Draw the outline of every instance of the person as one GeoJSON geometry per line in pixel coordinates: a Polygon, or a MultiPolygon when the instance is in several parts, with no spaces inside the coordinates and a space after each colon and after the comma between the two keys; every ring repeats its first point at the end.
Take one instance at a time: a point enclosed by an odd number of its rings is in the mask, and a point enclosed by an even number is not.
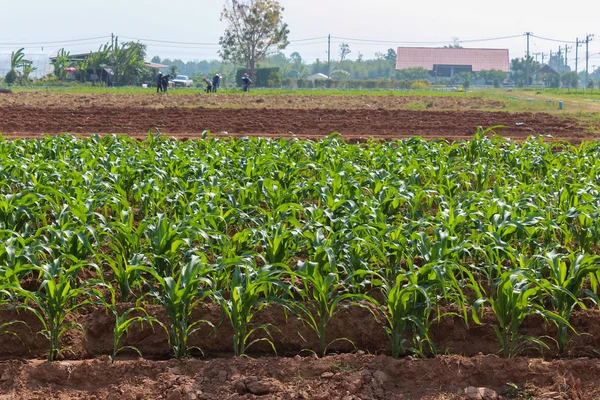
{"type": "Polygon", "coordinates": [[[243,89],[244,92],[248,92],[250,88],[250,86],[252,82],[248,73],[244,73],[242,77],[243,89]]]}
{"type": "Polygon", "coordinates": [[[170,75],[164,75],[162,78],[162,88],[163,92],[167,92],[170,75]]]}
{"type": "Polygon", "coordinates": [[[203,80],[206,84],[206,92],[209,93],[212,91],[212,82],[210,78],[206,76],[205,76],[203,80]]]}
{"type": "Polygon", "coordinates": [[[162,82],[163,76],[162,72],[159,72],[156,79],[157,87],[157,92],[158,94],[161,90],[162,92],[162,82]]]}
{"type": "Polygon", "coordinates": [[[212,84],[213,88],[213,92],[217,92],[218,87],[220,86],[220,82],[221,76],[218,72],[213,78],[212,84]]]}

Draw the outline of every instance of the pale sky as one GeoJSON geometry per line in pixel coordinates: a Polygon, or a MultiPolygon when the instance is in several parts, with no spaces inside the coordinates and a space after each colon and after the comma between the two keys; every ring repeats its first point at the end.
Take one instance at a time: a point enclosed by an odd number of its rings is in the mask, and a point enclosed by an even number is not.
{"type": "MultiPolygon", "coordinates": [[[[379,0],[364,1],[352,0],[280,0],[285,9],[284,20],[290,27],[290,40],[324,38],[320,40],[293,42],[284,52],[288,55],[297,50],[308,63],[317,59],[326,60],[327,43],[325,38],[329,33],[331,37],[386,41],[391,43],[373,44],[356,40],[332,39],[332,58],[337,59],[339,44],[343,41],[349,43],[352,52],[348,58],[355,59],[360,51],[365,59],[372,58],[375,53],[402,46],[404,42],[440,42],[420,45],[436,47],[452,42],[453,36],[463,40],[523,35],[527,30],[538,36],[561,40],[554,42],[531,37],[530,48],[531,54],[555,52],[568,41],[584,38],[587,33],[595,33],[596,37],[590,44],[590,67],[600,64],[600,1],[588,0],[571,4],[579,9],[571,10],[568,2],[508,0],[494,3],[480,0],[450,1],[433,0],[425,1],[379,0]]],[[[226,25],[219,21],[223,0],[182,0],[169,2],[154,0],[108,0],[88,2],[60,2],[44,0],[28,0],[26,7],[20,1],[1,1],[0,55],[25,46],[27,52],[49,52],[64,46],[73,53],[97,49],[100,44],[110,40],[110,33],[120,36],[120,40],[143,39],[203,43],[191,45],[148,42],[148,59],[155,55],[186,60],[218,59],[218,40],[226,25]],[[73,40],[103,37],[85,42],[38,44],[42,42],[73,40]]],[[[509,48],[511,59],[525,55],[526,37],[474,43],[462,43],[463,47],[509,48]]],[[[579,70],[585,65],[585,45],[579,48],[579,70]]],[[[574,66],[574,46],[569,51],[569,64],[574,66]]]]}

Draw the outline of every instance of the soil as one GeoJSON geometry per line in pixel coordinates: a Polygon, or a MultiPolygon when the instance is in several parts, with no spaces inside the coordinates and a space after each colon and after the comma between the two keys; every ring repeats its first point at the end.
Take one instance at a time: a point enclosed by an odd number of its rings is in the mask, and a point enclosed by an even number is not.
{"type": "Polygon", "coordinates": [[[549,362],[537,359],[518,358],[510,360],[484,355],[468,358],[457,356],[444,356],[432,359],[414,360],[410,358],[395,360],[389,357],[361,354],[346,354],[322,358],[310,357],[249,359],[242,358],[204,360],[168,361],[128,360],[111,364],[107,357],[86,361],[74,361],[55,363],[12,361],[0,363],[0,399],[123,399],[127,400],[148,399],[250,399],[254,398],[275,399],[454,399],[474,398],[462,395],[468,387],[486,387],[488,393],[531,399],[598,399],[597,378],[600,373],[600,361],[591,359],[562,360],[549,362]]]}
{"type": "MultiPolygon", "coordinates": [[[[522,392],[533,396],[550,392],[565,392],[568,396],[546,398],[600,399],[597,376],[600,371],[600,360],[596,358],[600,349],[600,310],[576,311],[571,320],[579,335],[572,334],[568,352],[559,359],[551,338],[556,330],[550,325],[546,329],[542,320],[536,317],[526,320],[521,333],[538,337],[546,336],[550,349],[541,354],[538,350],[523,354],[536,358],[503,359],[497,356],[500,346],[492,331],[493,317],[488,309],[482,320],[484,325],[468,327],[456,317],[444,317],[432,327],[431,335],[441,354],[461,354],[418,360],[408,357],[395,361],[389,357],[390,346],[381,324],[364,308],[356,307],[340,311],[329,324],[327,341],[342,337],[354,342],[356,348],[344,340],[331,344],[330,351],[347,353],[318,358],[312,352],[318,348],[317,336],[292,318],[286,318],[279,306],[266,307],[257,317],[256,323],[270,324],[274,344],[283,358],[276,358],[267,342],[260,342],[250,353],[251,358],[232,358],[232,330],[226,321],[218,325],[221,316],[219,307],[211,303],[202,303],[192,319],[207,319],[219,326],[214,330],[206,326],[192,337],[189,344],[201,347],[204,353],[202,360],[182,361],[160,361],[169,359],[169,348],[165,333],[158,327],[133,327],[121,344],[138,346],[146,359],[135,359],[133,352],[124,352],[116,364],[110,364],[106,356],[112,352],[113,317],[100,307],[84,308],[69,318],[81,324],[85,331],[69,330],[62,343],[66,351],[62,362],[50,364],[41,361],[47,354],[47,342],[38,334],[39,324],[30,313],[7,310],[0,311],[0,322],[20,318],[29,324],[13,326],[20,339],[6,334],[0,343],[0,355],[7,360],[0,364],[0,399],[24,399],[45,398],[51,394],[56,398],[110,398],[111,393],[117,393],[115,398],[148,399],[254,398],[249,387],[259,387],[268,398],[287,399],[297,398],[348,399],[459,399],[456,393],[470,386],[490,388],[500,394],[509,390],[508,382],[517,385],[522,392]]],[[[167,323],[166,315],[160,306],[146,306],[147,311],[167,323]]]]}
{"type": "Polygon", "coordinates": [[[155,109],[136,107],[67,108],[61,107],[37,107],[15,105],[0,107],[0,131],[6,137],[36,137],[40,134],[72,133],[85,135],[95,133],[119,133],[141,138],[145,137],[150,129],[179,138],[196,138],[205,130],[234,137],[251,136],[317,139],[339,131],[348,142],[364,141],[370,138],[392,139],[420,136],[428,139],[443,138],[450,140],[466,139],[473,136],[478,127],[505,126],[495,130],[503,136],[523,140],[532,135],[547,135],[577,143],[585,139],[593,139],[594,135],[572,118],[563,118],[541,113],[522,113],[492,112],[468,110],[454,111],[369,110],[299,109],[229,109],[169,108],[155,109]]]}
{"type": "Polygon", "coordinates": [[[165,95],[147,94],[69,94],[45,93],[41,92],[18,92],[0,99],[0,105],[10,105],[59,108],[99,107],[148,108],[182,107],[229,108],[253,108],[308,109],[322,108],[337,109],[385,109],[396,110],[411,107],[436,110],[479,109],[499,109],[503,106],[501,102],[474,97],[447,96],[443,97],[423,96],[392,96],[388,95],[374,96],[361,95],[357,96],[319,95],[309,96],[287,95],[227,94],[222,93],[214,94],[195,93],[191,94],[182,94],[175,92],[171,92],[165,95]]]}

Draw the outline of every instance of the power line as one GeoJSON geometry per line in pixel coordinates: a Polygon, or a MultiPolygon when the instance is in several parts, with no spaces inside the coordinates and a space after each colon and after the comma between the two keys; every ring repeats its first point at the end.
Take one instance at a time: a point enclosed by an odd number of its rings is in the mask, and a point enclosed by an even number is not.
{"type": "Polygon", "coordinates": [[[0,42],[0,45],[4,46],[5,45],[19,46],[20,45],[40,45],[55,44],[68,43],[88,41],[92,40],[105,39],[110,37],[108,36],[100,36],[102,37],[85,38],[81,39],[77,39],[58,41],[33,42],[18,42],[14,43],[0,42]]]}
{"type": "Polygon", "coordinates": [[[533,35],[530,35],[539,39],[549,41],[563,43],[576,44],[576,42],[574,41],[565,40],[561,40],[549,38],[547,38],[531,34],[533,35]]]}

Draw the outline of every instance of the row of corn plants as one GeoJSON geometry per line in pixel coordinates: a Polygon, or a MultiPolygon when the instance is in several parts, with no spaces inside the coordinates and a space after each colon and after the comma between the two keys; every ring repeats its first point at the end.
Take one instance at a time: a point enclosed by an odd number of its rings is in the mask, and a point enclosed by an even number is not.
{"type": "MultiPolygon", "coordinates": [[[[222,322],[232,325],[234,354],[243,355],[256,342],[265,341],[275,348],[271,326],[256,324],[256,316],[266,305],[279,305],[313,331],[319,342],[316,352],[324,355],[332,343],[349,339],[327,337],[327,325],[337,312],[348,307],[367,307],[389,335],[394,358],[407,353],[425,355],[437,352],[429,334],[431,326],[448,313],[462,318],[466,324],[480,323],[483,311],[490,310],[497,321],[493,325],[503,356],[512,357],[532,347],[548,347],[548,340],[521,335],[524,319],[535,313],[557,327],[556,344],[563,353],[574,330],[569,321],[573,311],[597,305],[599,271],[600,143],[590,142],[576,146],[534,138],[519,144],[479,132],[469,141],[452,143],[417,139],[349,146],[335,134],[318,142],[256,138],[236,140],[212,138],[182,142],[151,134],[142,142],[119,136],[77,138],[67,135],[31,140],[0,140],[0,301],[3,306],[34,314],[43,328],[40,333],[49,340],[49,360],[61,356],[60,338],[69,329],[81,329],[67,315],[90,305],[102,305],[115,317],[114,356],[123,349],[138,351],[135,347],[120,347],[121,338],[137,323],[166,331],[175,358],[190,355],[189,337],[216,323],[192,316],[200,303],[213,302],[222,308],[222,322]],[[145,310],[148,304],[162,305],[169,321],[160,321],[145,310]]],[[[0,333],[13,334],[19,320],[0,323],[0,333]]]]}

